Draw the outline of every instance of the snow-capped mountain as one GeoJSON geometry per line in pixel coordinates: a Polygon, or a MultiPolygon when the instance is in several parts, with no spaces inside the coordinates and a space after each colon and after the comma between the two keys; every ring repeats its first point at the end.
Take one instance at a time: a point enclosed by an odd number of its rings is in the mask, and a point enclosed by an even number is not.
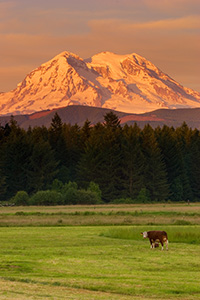
{"type": "Polygon", "coordinates": [[[151,111],[160,108],[181,108],[200,107],[200,93],[196,92],[191,89],[182,86],[165,74],[149,61],[142,57],[136,54],[124,55],[119,55],[109,52],[103,52],[85,60],[74,54],[69,52],[63,52],[29,73],[22,82],[18,84],[17,88],[10,92],[0,94],[0,115],[11,114],[27,114],[43,110],[68,106],[69,105],[83,105],[107,108],[132,113],[141,113],[151,111]]]}

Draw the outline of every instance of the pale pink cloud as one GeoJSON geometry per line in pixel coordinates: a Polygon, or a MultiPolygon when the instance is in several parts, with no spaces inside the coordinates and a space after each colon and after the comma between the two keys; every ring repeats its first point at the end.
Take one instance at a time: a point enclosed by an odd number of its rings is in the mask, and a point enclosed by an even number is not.
{"type": "MultiPolygon", "coordinates": [[[[163,20],[153,21],[150,22],[137,24],[137,26],[138,27],[150,29],[152,28],[160,30],[165,29],[169,30],[196,29],[200,29],[200,15],[195,15],[191,16],[187,16],[182,18],[168,19],[163,20]]],[[[135,27],[136,25],[132,25],[135,27]]]]}
{"type": "Polygon", "coordinates": [[[143,3],[145,5],[151,9],[162,12],[170,13],[175,14],[180,13],[184,13],[182,12],[188,13],[191,11],[195,12],[195,8],[199,10],[200,9],[200,5],[199,0],[160,0],[162,1],[156,0],[141,0],[143,3]]]}
{"type": "Polygon", "coordinates": [[[200,24],[198,16],[190,16],[185,18],[137,23],[125,22],[118,20],[103,20],[99,21],[95,20],[90,22],[91,30],[91,34],[94,39],[98,40],[99,44],[104,42],[108,49],[116,49],[117,52],[122,53],[128,53],[135,52],[147,58],[175,79],[187,87],[187,78],[192,78],[193,80],[188,79],[190,86],[195,89],[200,90],[199,80],[200,76],[200,72],[199,68],[200,62],[200,39],[199,32],[200,24]]]}
{"type": "Polygon", "coordinates": [[[91,29],[91,31],[102,31],[102,28],[105,29],[107,28],[106,32],[108,35],[108,32],[113,31],[117,33],[118,32],[117,30],[128,32],[136,30],[157,30],[161,31],[163,29],[176,31],[184,29],[184,30],[193,29],[200,29],[200,15],[194,15],[192,16],[188,16],[181,18],[177,18],[162,20],[143,22],[134,22],[126,21],[118,19],[111,19],[93,20],[89,22],[89,25],[91,29]]]}
{"type": "MultiPolygon", "coordinates": [[[[5,18],[4,22],[0,23],[0,90],[6,90],[13,89],[26,75],[30,71],[59,53],[65,50],[73,52],[84,58],[94,55],[96,53],[106,50],[121,54],[125,54],[135,52],[145,57],[150,60],[164,71],[181,83],[187,86],[187,82],[194,88],[200,90],[199,81],[200,75],[198,66],[199,64],[200,42],[199,32],[200,26],[200,17],[197,10],[191,14],[191,6],[198,5],[199,1],[175,0],[171,1],[143,0],[138,1],[134,0],[127,1],[117,0],[112,0],[106,9],[90,11],[88,10],[81,11],[80,9],[64,10],[61,7],[49,8],[44,7],[38,11],[33,8],[26,8],[26,16],[19,14],[15,15],[14,5],[18,2],[8,2],[0,3],[0,15],[3,10],[9,17],[5,18]],[[149,14],[153,11],[172,12],[165,18],[156,14],[155,19],[154,17],[148,18],[148,11],[143,14],[141,19],[137,16],[137,12],[142,11],[142,7],[149,8],[149,14]],[[119,8],[126,9],[127,18],[119,18],[120,12],[119,8]],[[178,15],[180,3],[182,4],[181,9],[187,14],[178,15]]],[[[102,5],[106,5],[107,1],[103,0],[102,5]]]]}

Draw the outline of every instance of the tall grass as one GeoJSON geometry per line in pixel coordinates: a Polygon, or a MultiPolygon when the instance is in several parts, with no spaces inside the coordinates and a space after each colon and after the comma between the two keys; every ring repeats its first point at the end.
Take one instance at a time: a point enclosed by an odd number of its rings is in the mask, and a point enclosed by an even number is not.
{"type": "Polygon", "coordinates": [[[200,226],[156,226],[158,227],[152,226],[133,226],[129,227],[116,227],[110,228],[101,233],[100,235],[105,237],[121,239],[136,240],[140,240],[142,239],[141,232],[145,231],[154,230],[164,230],[167,232],[168,236],[169,242],[176,243],[198,244],[200,244],[200,226]]]}

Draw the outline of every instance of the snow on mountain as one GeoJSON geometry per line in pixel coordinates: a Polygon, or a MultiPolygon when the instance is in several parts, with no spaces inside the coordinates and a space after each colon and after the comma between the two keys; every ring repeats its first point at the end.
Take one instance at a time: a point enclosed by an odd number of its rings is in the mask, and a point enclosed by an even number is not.
{"type": "Polygon", "coordinates": [[[29,74],[25,78],[13,91],[0,94],[0,115],[11,114],[29,114],[38,111],[62,107],[70,105],[83,105],[107,108],[132,113],[141,113],[151,111],[160,108],[181,108],[200,107],[200,93],[184,87],[165,74],[149,61],[142,57],[136,54],[124,55],[119,55],[109,52],[102,52],[88,59],[84,60],[75,54],[65,51],[55,57],[34,70],[29,74]]]}

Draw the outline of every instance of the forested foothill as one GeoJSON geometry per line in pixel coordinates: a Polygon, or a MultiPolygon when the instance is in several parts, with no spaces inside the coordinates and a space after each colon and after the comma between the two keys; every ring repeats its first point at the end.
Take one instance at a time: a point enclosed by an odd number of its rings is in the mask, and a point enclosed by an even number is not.
{"type": "Polygon", "coordinates": [[[7,201],[11,199],[15,204],[32,205],[87,204],[108,203],[112,202],[119,203],[139,203],[173,201],[200,201],[200,132],[196,129],[189,128],[185,122],[178,128],[165,126],[153,129],[150,125],[146,125],[142,130],[137,124],[121,126],[119,118],[111,111],[104,116],[104,123],[98,123],[92,126],[87,119],[82,127],[63,123],[57,112],[53,118],[50,127],[36,127],[25,130],[19,127],[13,116],[5,126],[0,126],[0,201],[7,201]]]}

